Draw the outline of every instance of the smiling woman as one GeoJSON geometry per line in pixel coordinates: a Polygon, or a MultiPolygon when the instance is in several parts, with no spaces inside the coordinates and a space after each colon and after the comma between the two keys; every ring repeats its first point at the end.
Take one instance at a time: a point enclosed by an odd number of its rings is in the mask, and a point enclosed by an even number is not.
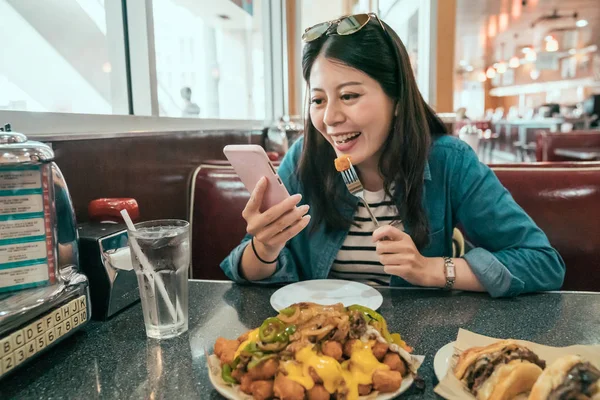
{"type": "Polygon", "coordinates": [[[566,268],[560,256],[550,245],[545,235],[515,202],[488,167],[480,162],[469,146],[447,134],[444,125],[426,103],[418,90],[406,49],[394,31],[374,14],[358,14],[315,25],[305,30],[302,68],[310,92],[304,139],[297,141],[286,155],[279,169],[279,175],[289,191],[295,195],[262,213],[257,210],[266,188],[260,185],[255,189],[243,213],[249,234],[220,266],[235,281],[285,282],[310,279],[339,278],[356,280],[371,284],[402,286],[412,285],[488,292],[493,296],[512,296],[526,292],[560,288],[566,268]],[[364,197],[375,218],[371,219],[366,206],[358,204],[358,199],[349,193],[333,161],[343,154],[356,169],[364,197]],[[476,247],[460,258],[452,258],[452,231],[459,222],[476,247]],[[277,260],[265,265],[260,259],[277,260]],[[247,246],[252,237],[255,247],[247,246]]]}

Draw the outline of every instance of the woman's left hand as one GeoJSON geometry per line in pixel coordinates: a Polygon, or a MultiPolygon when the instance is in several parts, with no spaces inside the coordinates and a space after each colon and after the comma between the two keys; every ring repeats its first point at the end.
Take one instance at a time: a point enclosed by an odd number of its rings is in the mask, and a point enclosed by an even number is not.
{"type": "Polygon", "coordinates": [[[404,232],[390,225],[382,226],[375,230],[372,237],[374,242],[376,242],[376,251],[380,261],[384,266],[384,271],[389,274],[399,276],[414,285],[423,286],[435,286],[437,282],[436,270],[433,264],[436,259],[424,257],[417,249],[411,237],[404,232]]]}

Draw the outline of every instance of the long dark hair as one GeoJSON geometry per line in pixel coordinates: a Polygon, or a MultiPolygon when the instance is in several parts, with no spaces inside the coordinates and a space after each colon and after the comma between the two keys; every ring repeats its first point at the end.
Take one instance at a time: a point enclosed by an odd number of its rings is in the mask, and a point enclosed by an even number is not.
{"type": "MultiPolygon", "coordinates": [[[[422,205],[424,170],[433,136],[448,133],[444,125],[422,98],[417,86],[406,49],[397,34],[386,24],[384,31],[378,21],[372,19],[362,29],[351,35],[325,35],[305,45],[302,58],[303,76],[308,85],[313,63],[320,54],[348,66],[364,72],[379,83],[384,91],[395,103],[395,115],[390,133],[384,144],[378,167],[383,178],[385,193],[392,198],[398,210],[398,217],[411,227],[413,240],[419,249],[428,244],[429,223],[422,205]],[[390,189],[395,184],[395,192],[392,196],[390,189]]],[[[334,166],[335,152],[331,146],[314,127],[307,106],[303,151],[299,166],[299,177],[304,188],[306,200],[310,202],[314,230],[324,222],[326,230],[348,229],[353,222],[343,217],[339,210],[340,204],[348,203],[348,197],[336,190],[342,178],[334,166]]]]}

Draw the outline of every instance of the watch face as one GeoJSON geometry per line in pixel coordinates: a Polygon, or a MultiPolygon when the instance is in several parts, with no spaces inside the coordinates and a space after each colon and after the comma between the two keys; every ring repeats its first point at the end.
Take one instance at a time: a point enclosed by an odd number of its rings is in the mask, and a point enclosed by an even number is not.
{"type": "Polygon", "coordinates": [[[450,266],[446,268],[448,269],[447,270],[446,274],[448,278],[455,278],[455,270],[454,266],[450,266]]]}

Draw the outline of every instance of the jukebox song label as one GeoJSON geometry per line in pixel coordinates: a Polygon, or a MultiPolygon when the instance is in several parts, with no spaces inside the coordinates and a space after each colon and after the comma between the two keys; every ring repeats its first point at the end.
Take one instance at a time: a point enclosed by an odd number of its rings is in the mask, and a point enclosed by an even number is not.
{"type": "Polygon", "coordinates": [[[27,288],[45,285],[50,283],[54,277],[54,252],[49,207],[48,175],[45,170],[46,165],[34,166],[4,167],[0,168],[0,292],[27,288]]]}

